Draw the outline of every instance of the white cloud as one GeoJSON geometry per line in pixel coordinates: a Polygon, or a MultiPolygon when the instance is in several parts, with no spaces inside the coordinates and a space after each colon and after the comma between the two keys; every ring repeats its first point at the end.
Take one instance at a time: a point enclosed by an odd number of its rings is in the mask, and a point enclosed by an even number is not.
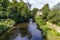
{"type": "Polygon", "coordinates": [[[44,4],[48,3],[50,8],[54,5],[58,3],[59,1],[60,3],[60,0],[23,0],[26,2],[30,2],[30,3],[32,6],[32,8],[36,7],[34,8],[40,8],[41,9],[42,8],[44,4]]]}

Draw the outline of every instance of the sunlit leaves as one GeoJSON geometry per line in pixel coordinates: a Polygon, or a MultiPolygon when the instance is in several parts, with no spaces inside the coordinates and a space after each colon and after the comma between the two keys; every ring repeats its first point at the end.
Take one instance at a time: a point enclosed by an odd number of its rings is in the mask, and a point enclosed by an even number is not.
{"type": "Polygon", "coordinates": [[[47,4],[46,3],[42,9],[43,13],[43,17],[42,15],[43,19],[47,19],[47,17],[49,13],[50,9],[49,10],[49,5],[47,4]]]}
{"type": "Polygon", "coordinates": [[[8,29],[12,27],[13,27],[13,26],[15,23],[16,22],[10,19],[5,19],[7,20],[1,19],[0,20],[0,32],[6,31],[8,29]]]}

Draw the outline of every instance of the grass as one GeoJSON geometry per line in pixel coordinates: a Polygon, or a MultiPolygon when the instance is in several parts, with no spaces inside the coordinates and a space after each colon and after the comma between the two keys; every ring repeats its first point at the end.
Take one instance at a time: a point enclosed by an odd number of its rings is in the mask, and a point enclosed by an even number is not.
{"type": "Polygon", "coordinates": [[[60,40],[60,33],[59,33],[53,29],[51,29],[50,30],[49,25],[43,23],[45,23],[44,20],[40,19],[40,17],[38,17],[36,18],[36,22],[39,26],[37,27],[42,30],[43,38],[46,40],[60,40]]]}
{"type": "Polygon", "coordinates": [[[47,32],[47,40],[60,40],[60,34],[54,30],[53,29],[47,32]]]}
{"type": "Polygon", "coordinates": [[[48,22],[49,22],[60,27],[60,21],[56,23],[52,23],[54,22],[52,20],[48,20],[48,22]]]}

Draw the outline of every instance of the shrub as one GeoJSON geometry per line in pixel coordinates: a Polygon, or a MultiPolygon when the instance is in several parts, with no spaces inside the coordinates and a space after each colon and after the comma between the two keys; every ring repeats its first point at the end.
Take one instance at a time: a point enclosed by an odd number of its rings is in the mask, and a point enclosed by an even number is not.
{"type": "Polygon", "coordinates": [[[13,27],[13,26],[15,23],[16,22],[10,19],[1,19],[0,24],[0,31],[1,33],[12,27],[13,27]]]}

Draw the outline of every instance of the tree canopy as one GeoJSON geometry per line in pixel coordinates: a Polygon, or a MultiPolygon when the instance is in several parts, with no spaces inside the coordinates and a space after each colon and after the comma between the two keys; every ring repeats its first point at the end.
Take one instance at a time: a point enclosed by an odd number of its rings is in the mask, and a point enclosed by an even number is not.
{"type": "Polygon", "coordinates": [[[43,13],[43,17],[42,15],[43,19],[47,19],[47,17],[50,11],[49,6],[49,4],[45,4],[42,9],[43,13]]]}
{"type": "Polygon", "coordinates": [[[48,21],[49,19],[52,23],[60,25],[60,10],[53,8],[55,9],[52,9],[48,15],[48,21]]]}

